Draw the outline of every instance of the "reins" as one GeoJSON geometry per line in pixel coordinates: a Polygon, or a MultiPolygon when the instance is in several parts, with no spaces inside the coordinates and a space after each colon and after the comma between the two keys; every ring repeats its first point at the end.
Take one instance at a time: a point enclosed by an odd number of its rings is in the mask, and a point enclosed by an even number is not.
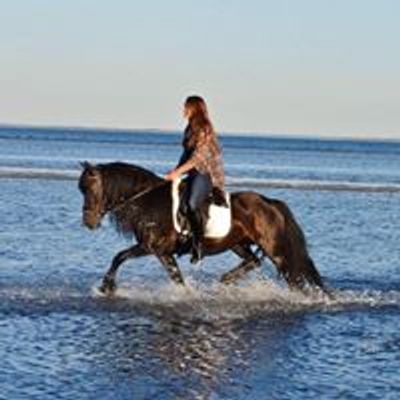
{"type": "Polygon", "coordinates": [[[162,182],[156,185],[146,189],[122,201],[113,207],[109,208],[106,212],[114,212],[121,208],[128,202],[133,202],[137,200],[141,197],[153,190],[161,186],[167,182],[164,179],[162,182]]]}

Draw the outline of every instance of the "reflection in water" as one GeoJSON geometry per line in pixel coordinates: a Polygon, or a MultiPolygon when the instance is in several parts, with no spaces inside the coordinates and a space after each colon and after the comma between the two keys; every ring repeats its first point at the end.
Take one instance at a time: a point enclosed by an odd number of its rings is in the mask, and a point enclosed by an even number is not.
{"type": "Polygon", "coordinates": [[[100,328],[106,330],[97,332],[93,353],[97,354],[98,361],[104,363],[107,377],[118,382],[125,382],[128,393],[134,393],[134,398],[169,399],[210,399],[217,395],[226,398],[233,398],[236,391],[243,393],[252,388],[244,377],[254,366],[254,359],[258,357],[258,347],[263,346],[263,355],[268,354],[268,358],[262,360],[264,367],[273,360],[274,351],[299,315],[272,314],[268,315],[268,323],[264,322],[261,327],[259,316],[252,319],[230,319],[222,318],[207,320],[196,316],[195,311],[190,317],[186,308],[162,306],[142,308],[140,317],[137,310],[128,312],[119,312],[111,317],[112,321],[100,328]]]}
{"type": "Polygon", "coordinates": [[[227,381],[231,378],[230,373],[240,365],[245,368],[249,350],[242,338],[236,331],[238,327],[233,321],[223,321],[207,323],[194,320],[183,320],[176,316],[172,319],[170,314],[167,318],[158,321],[161,333],[155,337],[153,350],[156,356],[175,374],[182,377],[192,383],[190,390],[195,397],[206,398],[217,389],[219,384],[227,381]]]}
{"type": "Polygon", "coordinates": [[[123,319],[101,328],[106,330],[98,331],[95,338],[92,351],[97,357],[96,368],[100,362],[107,371],[106,375],[112,380],[125,381],[137,398],[147,398],[151,392],[151,398],[206,399],[224,383],[230,383],[234,377],[230,375],[240,366],[242,370],[247,367],[247,360],[251,351],[238,331],[240,323],[230,321],[207,322],[182,318],[169,310],[164,310],[163,315],[153,315],[148,317],[131,317],[120,315],[123,319]]]}

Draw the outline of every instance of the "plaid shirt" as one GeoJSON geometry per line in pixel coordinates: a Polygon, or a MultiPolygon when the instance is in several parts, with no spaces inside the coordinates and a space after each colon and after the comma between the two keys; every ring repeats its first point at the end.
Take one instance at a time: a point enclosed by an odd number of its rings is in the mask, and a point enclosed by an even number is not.
{"type": "Polygon", "coordinates": [[[220,148],[215,134],[207,134],[203,131],[195,132],[189,126],[185,131],[183,142],[184,151],[178,165],[181,165],[189,160],[194,161],[195,169],[200,173],[209,175],[213,186],[218,188],[224,191],[224,180],[225,182],[221,148],[220,148]]]}

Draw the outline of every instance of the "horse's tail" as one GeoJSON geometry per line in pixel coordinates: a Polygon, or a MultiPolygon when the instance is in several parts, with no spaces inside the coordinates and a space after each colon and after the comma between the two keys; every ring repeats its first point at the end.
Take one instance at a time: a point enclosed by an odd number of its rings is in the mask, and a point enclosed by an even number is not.
{"type": "MultiPolygon", "coordinates": [[[[288,206],[284,202],[274,199],[273,203],[284,217],[284,256],[286,260],[284,273],[286,279],[291,286],[302,288],[308,283],[311,287],[317,287],[324,291],[326,290],[321,276],[308,252],[306,239],[302,230],[288,206]]],[[[271,201],[264,197],[263,199],[270,203],[271,201]]]]}

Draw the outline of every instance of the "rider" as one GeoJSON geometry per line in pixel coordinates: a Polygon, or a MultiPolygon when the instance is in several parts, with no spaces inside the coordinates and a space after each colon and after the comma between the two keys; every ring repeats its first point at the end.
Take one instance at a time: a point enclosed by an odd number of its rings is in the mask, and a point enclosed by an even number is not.
{"type": "Polygon", "coordinates": [[[221,149],[218,142],[217,136],[208,115],[207,107],[204,99],[199,96],[189,96],[184,103],[183,116],[187,119],[188,123],[185,129],[182,143],[183,149],[183,153],[176,167],[164,177],[168,180],[174,180],[183,174],[188,173],[188,185],[189,191],[187,216],[191,227],[192,235],[192,262],[196,262],[200,260],[202,256],[201,251],[201,238],[203,234],[203,223],[200,208],[215,187],[220,194],[224,189],[224,173],[221,149]]]}

